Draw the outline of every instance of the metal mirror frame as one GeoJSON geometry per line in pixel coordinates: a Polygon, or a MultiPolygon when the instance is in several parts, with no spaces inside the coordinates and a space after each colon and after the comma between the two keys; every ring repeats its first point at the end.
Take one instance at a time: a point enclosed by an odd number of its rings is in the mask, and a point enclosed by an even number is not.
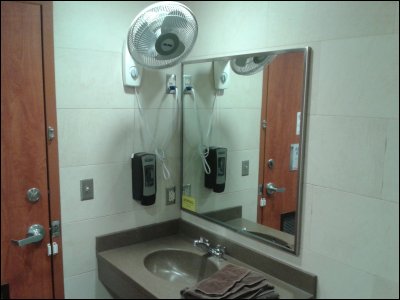
{"type": "Polygon", "coordinates": [[[242,230],[239,230],[223,222],[195,212],[182,208],[183,170],[184,162],[183,158],[184,148],[183,142],[184,132],[184,113],[184,100],[183,102],[184,92],[181,93],[181,153],[180,184],[181,188],[180,192],[181,210],[193,215],[201,218],[224,227],[241,235],[273,247],[298,256],[300,253],[301,229],[302,221],[303,195],[304,175],[307,122],[309,95],[310,83],[310,67],[312,51],[310,46],[299,48],[289,48],[280,50],[253,52],[248,53],[244,52],[235,55],[210,57],[202,59],[185,61],[181,63],[181,86],[183,86],[183,81],[184,67],[187,65],[199,63],[211,62],[215,60],[230,60],[243,55],[253,56],[263,54],[271,55],[280,54],[291,52],[304,52],[304,74],[302,99],[301,130],[300,144],[299,163],[299,170],[297,194],[296,221],[296,234],[294,238],[294,249],[289,249],[272,241],[260,237],[242,230]]]}

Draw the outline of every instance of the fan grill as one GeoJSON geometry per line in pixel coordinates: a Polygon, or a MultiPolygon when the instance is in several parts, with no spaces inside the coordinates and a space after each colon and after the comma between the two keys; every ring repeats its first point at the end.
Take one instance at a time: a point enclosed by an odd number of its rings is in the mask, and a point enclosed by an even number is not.
{"type": "Polygon", "coordinates": [[[265,65],[266,65],[270,64],[277,55],[268,55],[260,56],[252,56],[250,57],[246,56],[242,56],[231,60],[231,67],[234,72],[240,75],[251,75],[256,73],[263,69],[265,65]]]}
{"type": "Polygon", "coordinates": [[[178,63],[186,57],[192,49],[197,36],[197,22],[191,11],[185,6],[176,2],[161,2],[152,5],[141,12],[133,21],[128,32],[127,43],[128,49],[132,57],[137,63],[150,68],[159,69],[169,67],[178,63]]]}

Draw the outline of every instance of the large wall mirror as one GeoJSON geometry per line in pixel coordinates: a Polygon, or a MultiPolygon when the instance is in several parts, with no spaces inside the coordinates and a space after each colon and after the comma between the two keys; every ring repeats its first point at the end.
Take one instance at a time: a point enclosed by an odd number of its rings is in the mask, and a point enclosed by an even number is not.
{"type": "Polygon", "coordinates": [[[184,91],[182,95],[183,142],[182,183],[182,209],[196,215],[229,228],[237,232],[295,254],[299,254],[299,241],[303,184],[308,71],[309,67],[310,47],[269,52],[245,54],[241,55],[186,62],[182,64],[182,80],[184,91]]]}

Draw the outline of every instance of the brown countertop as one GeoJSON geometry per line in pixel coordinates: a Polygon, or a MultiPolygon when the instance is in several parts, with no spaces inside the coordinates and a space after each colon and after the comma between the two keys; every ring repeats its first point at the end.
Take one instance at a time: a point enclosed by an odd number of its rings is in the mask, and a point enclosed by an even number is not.
{"type": "MultiPolygon", "coordinates": [[[[158,250],[173,249],[182,250],[195,253],[202,255],[204,251],[192,245],[191,241],[184,236],[177,233],[168,236],[135,243],[131,245],[103,251],[97,252],[99,276],[100,279],[113,295],[119,298],[155,298],[174,299],[181,298],[180,291],[188,285],[178,282],[170,282],[164,279],[158,277],[146,269],[144,262],[145,257],[149,254],[158,250]]],[[[280,298],[291,298],[295,299],[312,298],[313,295],[238,260],[228,255],[225,255],[226,260],[222,260],[213,256],[209,258],[217,265],[219,269],[229,263],[243,266],[256,271],[264,275],[271,284],[275,286],[275,290],[279,293],[280,298]]]]}

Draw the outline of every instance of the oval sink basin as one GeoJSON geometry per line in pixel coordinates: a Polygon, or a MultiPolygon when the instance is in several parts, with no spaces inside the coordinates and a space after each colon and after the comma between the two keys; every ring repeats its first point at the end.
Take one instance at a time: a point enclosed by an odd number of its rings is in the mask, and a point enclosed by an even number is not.
{"type": "Polygon", "coordinates": [[[218,267],[214,263],[210,261],[206,255],[201,255],[186,251],[169,249],[167,250],[161,250],[151,253],[145,257],[144,262],[145,267],[152,273],[161,278],[172,282],[181,283],[190,286],[218,271],[218,267]]]}

